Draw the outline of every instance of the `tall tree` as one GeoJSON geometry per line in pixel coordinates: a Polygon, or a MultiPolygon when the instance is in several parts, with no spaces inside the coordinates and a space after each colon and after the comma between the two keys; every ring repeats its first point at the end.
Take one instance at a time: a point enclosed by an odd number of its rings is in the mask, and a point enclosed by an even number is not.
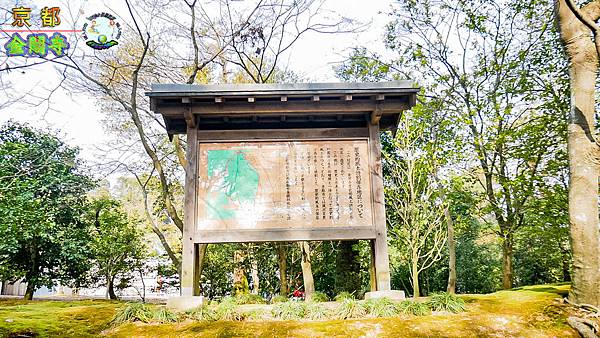
{"type": "Polygon", "coordinates": [[[16,281],[22,278],[27,284],[25,299],[32,299],[34,292],[42,286],[50,287],[57,281],[76,284],[88,269],[90,233],[89,224],[85,222],[85,193],[94,186],[91,178],[82,173],[77,149],[69,147],[53,135],[18,124],[10,123],[0,128],[0,238],[0,279],[16,281]]]}
{"type": "Polygon", "coordinates": [[[592,1],[581,7],[577,6],[573,0],[559,0],[555,2],[555,12],[561,39],[569,64],[569,75],[571,95],[568,134],[568,148],[570,175],[569,186],[569,216],[571,243],[573,258],[573,285],[569,296],[574,302],[590,304],[600,306],[600,245],[598,207],[598,172],[599,146],[596,137],[596,105],[595,98],[599,63],[600,43],[599,28],[596,22],[600,17],[600,1],[592,1]]]}

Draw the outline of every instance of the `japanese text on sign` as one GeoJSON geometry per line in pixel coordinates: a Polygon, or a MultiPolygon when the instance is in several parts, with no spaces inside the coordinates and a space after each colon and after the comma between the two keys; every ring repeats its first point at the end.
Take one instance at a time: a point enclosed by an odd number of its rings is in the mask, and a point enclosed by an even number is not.
{"type": "Polygon", "coordinates": [[[199,153],[198,229],[205,230],[339,227],[355,227],[372,226],[371,197],[368,144],[366,140],[334,141],[254,142],[200,144],[199,153]]]}

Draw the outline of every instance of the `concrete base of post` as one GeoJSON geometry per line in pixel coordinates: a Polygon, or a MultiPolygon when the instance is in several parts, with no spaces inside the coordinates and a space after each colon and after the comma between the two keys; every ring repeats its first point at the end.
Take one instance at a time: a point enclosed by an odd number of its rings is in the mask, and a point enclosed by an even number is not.
{"type": "Polygon", "coordinates": [[[204,304],[205,300],[203,296],[177,296],[168,298],[166,306],[171,310],[180,311],[185,311],[193,309],[201,306],[204,304]]]}
{"type": "Polygon", "coordinates": [[[386,298],[390,299],[391,300],[405,300],[405,295],[404,291],[394,290],[388,290],[384,291],[373,291],[365,293],[365,300],[371,299],[386,298]]]}

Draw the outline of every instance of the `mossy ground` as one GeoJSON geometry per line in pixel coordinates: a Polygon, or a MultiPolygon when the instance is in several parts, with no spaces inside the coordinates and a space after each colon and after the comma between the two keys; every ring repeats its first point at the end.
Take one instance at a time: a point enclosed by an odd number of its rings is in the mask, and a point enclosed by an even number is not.
{"type": "Polygon", "coordinates": [[[152,324],[130,323],[110,328],[109,322],[115,312],[124,303],[103,301],[31,301],[0,300],[0,335],[7,336],[14,332],[35,333],[39,337],[85,337],[102,335],[109,337],[362,337],[555,337],[578,337],[577,333],[567,326],[565,319],[572,312],[571,308],[556,301],[558,297],[566,295],[569,285],[546,285],[527,287],[485,295],[462,295],[467,303],[467,312],[457,314],[437,313],[420,317],[410,316],[372,319],[320,321],[287,321],[195,322],[190,320],[171,324],[152,324]]]}
{"type": "Polygon", "coordinates": [[[0,337],[23,336],[48,337],[96,337],[104,329],[108,327],[109,322],[116,311],[123,303],[114,301],[94,300],[68,301],[28,301],[13,299],[0,299],[0,337]]]}

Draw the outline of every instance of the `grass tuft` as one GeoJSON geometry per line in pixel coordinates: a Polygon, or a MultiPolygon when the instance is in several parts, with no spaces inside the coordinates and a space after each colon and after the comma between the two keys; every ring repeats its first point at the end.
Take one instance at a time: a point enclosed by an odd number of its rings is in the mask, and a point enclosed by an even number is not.
{"type": "Polygon", "coordinates": [[[398,304],[398,309],[400,313],[409,315],[422,316],[429,314],[430,310],[429,306],[425,303],[414,301],[406,300],[408,301],[403,301],[398,304]]]}
{"type": "Polygon", "coordinates": [[[246,320],[258,321],[263,320],[265,316],[268,313],[263,309],[256,309],[244,313],[244,316],[246,320]]]}
{"type": "Polygon", "coordinates": [[[234,297],[236,304],[240,305],[249,304],[265,304],[267,303],[265,299],[258,295],[249,293],[241,293],[243,294],[239,294],[234,297]]]}
{"type": "Polygon", "coordinates": [[[310,319],[313,320],[322,320],[329,319],[331,315],[330,311],[323,305],[318,303],[310,302],[306,304],[306,310],[305,317],[310,319]]]}
{"type": "Polygon", "coordinates": [[[186,311],[186,314],[188,318],[199,321],[211,321],[215,320],[216,316],[215,308],[217,305],[210,306],[208,305],[203,305],[203,306],[186,311]]]}
{"type": "Polygon", "coordinates": [[[296,319],[300,319],[305,317],[307,308],[306,303],[302,302],[290,301],[286,301],[288,302],[279,303],[273,306],[272,310],[272,314],[275,318],[279,318],[285,320],[296,319]]]}
{"type": "Polygon", "coordinates": [[[177,322],[179,321],[179,317],[177,313],[172,312],[165,308],[159,308],[161,309],[155,310],[153,316],[153,320],[154,322],[163,323],[170,323],[177,322]]]}
{"type": "Polygon", "coordinates": [[[154,317],[154,312],[152,308],[147,304],[143,303],[133,302],[134,303],[129,303],[125,306],[119,309],[114,316],[111,322],[116,325],[128,322],[132,322],[139,321],[146,323],[151,322],[154,317]]]}
{"type": "Polygon", "coordinates": [[[311,296],[309,300],[310,302],[314,302],[316,303],[321,302],[325,302],[329,301],[329,300],[328,296],[324,293],[323,292],[315,291],[311,296]]]}
{"type": "Polygon", "coordinates": [[[378,298],[376,299],[371,299],[365,302],[365,306],[369,315],[373,317],[393,317],[398,315],[400,311],[398,304],[387,298],[378,298]]]}
{"type": "Polygon", "coordinates": [[[215,315],[214,320],[223,320],[236,321],[240,321],[244,319],[244,315],[238,310],[236,302],[233,297],[224,297],[222,301],[216,306],[215,311],[215,315]]]}
{"type": "Polygon", "coordinates": [[[340,302],[346,299],[355,299],[355,296],[351,293],[344,291],[342,292],[341,292],[334,297],[334,300],[340,302]]]}
{"type": "Polygon", "coordinates": [[[338,306],[335,311],[335,316],[340,319],[360,318],[363,317],[367,314],[367,310],[363,302],[352,298],[347,298],[342,300],[338,306]]]}
{"type": "Polygon", "coordinates": [[[272,304],[288,302],[286,301],[290,300],[286,297],[282,295],[277,295],[273,297],[272,296],[271,302],[272,304]]]}
{"type": "Polygon", "coordinates": [[[444,292],[445,293],[437,293],[433,294],[428,302],[430,308],[435,311],[446,311],[454,313],[463,312],[466,310],[466,306],[464,300],[456,295],[444,292]]]}

